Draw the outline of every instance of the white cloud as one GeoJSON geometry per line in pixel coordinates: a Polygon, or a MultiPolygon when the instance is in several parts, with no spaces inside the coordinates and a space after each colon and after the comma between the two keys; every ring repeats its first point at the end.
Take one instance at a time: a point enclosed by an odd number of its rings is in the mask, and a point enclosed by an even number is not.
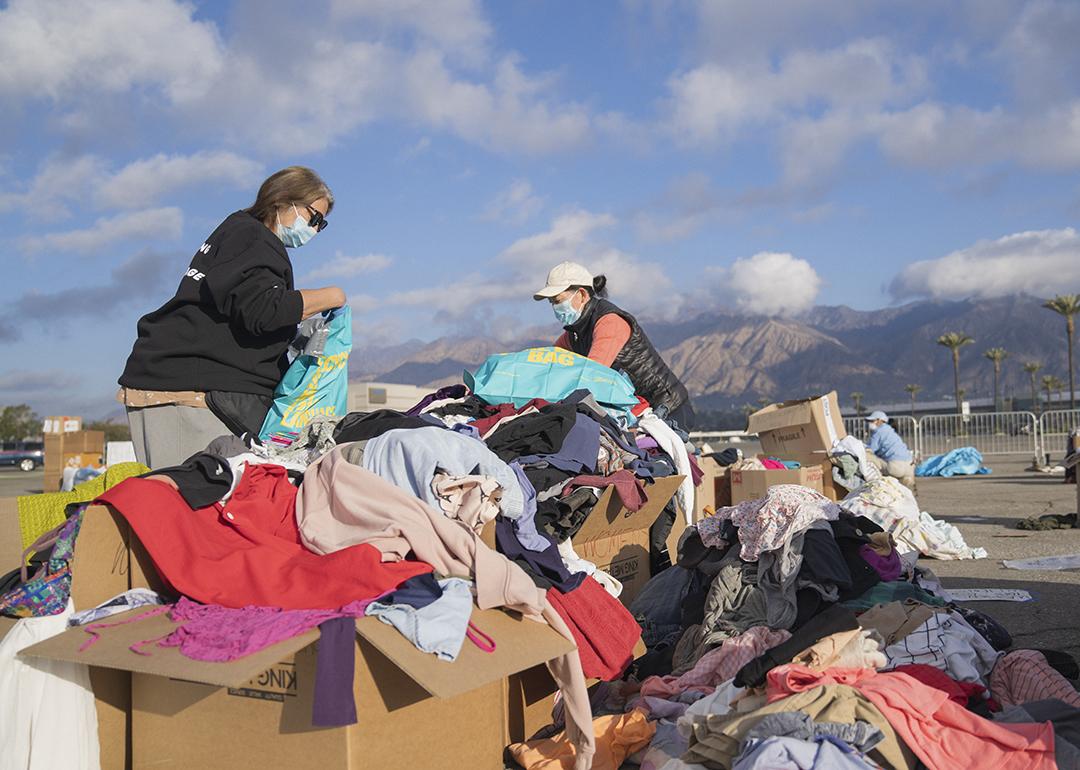
{"type": "Polygon", "coordinates": [[[857,39],[837,48],[826,50],[797,50],[785,56],[774,67],[756,60],[737,66],[708,63],[669,79],[671,127],[676,136],[691,144],[708,144],[732,141],[746,125],[804,114],[819,114],[822,108],[876,112],[884,105],[909,99],[924,89],[926,84],[926,67],[921,58],[900,52],[889,41],[881,39],[857,39]]]}
{"type": "Polygon", "coordinates": [[[494,312],[490,306],[499,303],[532,304],[532,293],[544,285],[547,272],[559,262],[568,260],[580,262],[595,275],[605,273],[613,300],[627,305],[630,310],[660,313],[671,310],[672,281],[661,265],[641,260],[614,247],[597,238],[597,234],[617,224],[613,215],[574,210],[556,217],[547,230],[515,241],[496,257],[491,269],[466,275],[452,282],[416,288],[394,293],[387,297],[384,304],[426,308],[443,320],[484,317],[490,322],[494,312]]]}
{"type": "Polygon", "coordinates": [[[28,254],[51,252],[89,254],[102,251],[113,244],[124,241],[151,241],[174,240],[180,237],[183,219],[181,210],[172,206],[122,214],[112,217],[98,219],[91,227],[69,231],[27,236],[21,240],[22,250],[28,254]]]}
{"type": "Polygon", "coordinates": [[[34,176],[18,191],[0,192],[0,211],[24,209],[29,216],[44,218],[56,218],[69,216],[68,204],[91,202],[101,208],[139,208],[154,204],[170,193],[202,184],[212,185],[216,188],[253,187],[262,179],[262,164],[227,151],[201,151],[190,155],[158,155],[133,161],[114,173],[107,159],[93,155],[83,155],[74,157],[50,156],[42,162],[34,176]]]}
{"type": "Polygon", "coordinates": [[[585,259],[594,248],[591,236],[596,231],[612,227],[617,221],[610,214],[598,214],[579,209],[556,217],[547,231],[519,239],[506,248],[499,256],[500,260],[513,266],[521,273],[539,273],[540,282],[538,286],[543,284],[543,278],[551,267],[565,260],[578,261],[585,259]]]}
{"type": "Polygon", "coordinates": [[[401,29],[412,30],[425,42],[445,51],[454,53],[467,61],[475,63],[483,59],[492,33],[491,26],[484,17],[481,3],[477,0],[331,0],[331,18],[335,21],[356,19],[388,29],[401,29]]]}
{"type": "Polygon", "coordinates": [[[168,194],[181,189],[203,185],[209,185],[215,188],[252,188],[260,182],[263,174],[262,164],[228,151],[202,151],[189,155],[170,155],[160,154],[133,162],[102,182],[95,193],[101,205],[122,208],[136,208],[152,204],[168,194]]]}
{"type": "Polygon", "coordinates": [[[338,278],[351,278],[361,275],[381,271],[389,267],[393,261],[390,257],[380,254],[371,254],[360,256],[347,256],[338,251],[332,260],[306,274],[304,280],[309,282],[319,280],[338,278]]]}
{"type": "Polygon", "coordinates": [[[895,276],[889,286],[890,294],[897,299],[924,297],[939,299],[985,298],[1009,295],[1022,292],[1040,296],[1080,290],[1080,234],[1073,227],[1054,230],[1029,231],[1008,235],[995,240],[984,240],[940,258],[912,263],[895,276]]]}
{"type": "Polygon", "coordinates": [[[500,192],[487,204],[480,218],[489,221],[499,221],[520,225],[537,215],[544,205],[544,198],[534,194],[532,186],[526,179],[518,179],[513,181],[509,187],[500,192]]]}
{"type": "Polygon", "coordinates": [[[202,96],[222,71],[224,53],[214,24],[193,19],[194,5],[166,0],[48,0],[13,0],[0,10],[0,96],[60,99],[73,95],[82,96],[84,91],[122,93],[141,87],[159,88],[173,103],[188,102],[202,96]]]}
{"type": "Polygon", "coordinates": [[[87,198],[94,186],[107,171],[107,165],[103,159],[89,155],[72,158],[54,156],[47,159],[42,163],[34,177],[26,184],[22,192],[0,192],[0,211],[22,209],[27,215],[37,218],[60,218],[70,215],[67,204],[87,198]]]}
{"type": "Polygon", "coordinates": [[[740,310],[750,313],[772,316],[797,314],[813,307],[821,287],[822,280],[809,262],[795,257],[791,253],[773,252],[760,252],[750,257],[736,260],[730,268],[715,268],[710,271],[716,281],[717,288],[740,310]]]}

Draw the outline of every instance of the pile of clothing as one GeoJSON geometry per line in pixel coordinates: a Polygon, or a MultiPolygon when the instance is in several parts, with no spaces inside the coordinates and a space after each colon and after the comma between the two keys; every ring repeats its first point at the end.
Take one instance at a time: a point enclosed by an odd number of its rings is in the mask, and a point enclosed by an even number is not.
{"type": "MultiPolygon", "coordinates": [[[[615,680],[629,667],[642,630],[619,600],[622,584],[575,553],[571,542],[609,486],[625,508],[636,511],[647,501],[653,479],[679,474],[687,478],[661,518],[654,541],[663,545],[678,510],[691,511],[695,470],[687,437],[625,388],[625,376],[562,350],[552,362],[530,351],[505,358],[467,378],[473,390],[458,384],[433,393],[407,412],[384,410],[313,420],[288,444],[225,435],[179,466],[159,469],[98,489],[92,497],[113,507],[125,519],[149,555],[166,589],[162,596],[122,595],[80,620],[70,604],[70,556],[87,503],[41,496],[36,502],[65,510],[56,531],[40,538],[36,574],[15,570],[0,606],[25,619],[21,631],[0,642],[0,678],[19,649],[74,624],[85,624],[89,646],[103,628],[165,613],[179,625],[165,637],[139,642],[140,653],[171,646],[195,660],[230,661],[319,627],[320,642],[317,672],[312,720],[318,726],[340,726],[357,722],[351,687],[356,618],[370,616],[395,627],[420,650],[452,663],[468,642],[489,653],[499,642],[471,623],[472,608],[507,608],[551,627],[576,643],[577,650],[548,664],[560,688],[574,767],[588,768],[595,746],[585,679],[615,680]],[[534,376],[538,364],[582,369],[573,379],[534,376]],[[515,381],[515,394],[500,401],[493,396],[492,372],[515,381]],[[109,621],[108,614],[152,604],[127,619],[109,621]],[[495,549],[484,542],[493,527],[495,549]]],[[[666,567],[666,553],[657,548],[652,561],[666,567]]]]}
{"type": "MultiPolygon", "coordinates": [[[[679,544],[676,564],[652,578],[630,606],[648,649],[624,679],[600,684],[592,690],[597,757],[613,768],[638,765],[645,770],[816,768],[922,768],[949,770],[978,763],[997,768],[1080,768],[1080,694],[1074,684],[1080,670],[1068,653],[1015,648],[1009,632],[988,615],[954,602],[932,571],[916,564],[918,550],[902,549],[892,532],[845,501],[834,502],[806,486],[776,485],[762,498],[723,508],[686,530],[679,544]]],[[[510,747],[517,761],[530,768],[572,767],[562,732],[510,747]]]]}
{"type": "Polygon", "coordinates": [[[919,477],[949,477],[961,475],[982,475],[989,474],[993,471],[984,465],[981,453],[973,447],[961,447],[940,455],[936,455],[926,459],[915,468],[915,475],[919,477]]]}

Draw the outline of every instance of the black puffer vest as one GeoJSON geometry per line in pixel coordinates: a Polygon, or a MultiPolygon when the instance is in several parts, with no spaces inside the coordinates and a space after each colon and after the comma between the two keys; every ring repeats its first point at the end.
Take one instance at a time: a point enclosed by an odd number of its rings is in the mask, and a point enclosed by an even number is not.
{"type": "Polygon", "coordinates": [[[603,316],[613,312],[627,322],[631,330],[629,339],[615,359],[611,368],[625,372],[633,383],[637,394],[646,399],[654,409],[664,404],[671,414],[690,399],[685,387],[656,350],[642,330],[634,317],[603,298],[593,297],[587,304],[581,316],[573,325],[565,327],[573,352],[587,356],[591,348],[595,324],[603,316]]]}

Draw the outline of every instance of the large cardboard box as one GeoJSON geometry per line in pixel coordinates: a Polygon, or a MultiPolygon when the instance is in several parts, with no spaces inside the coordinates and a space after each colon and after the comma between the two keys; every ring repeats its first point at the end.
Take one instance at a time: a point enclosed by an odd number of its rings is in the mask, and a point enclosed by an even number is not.
{"type": "Polygon", "coordinates": [[[819,464],[827,461],[827,454],[834,442],[846,437],[836,391],[824,395],[772,404],[750,415],[747,428],[748,432],[757,434],[764,454],[786,460],[797,461],[805,465],[819,464]]]}
{"type": "Polygon", "coordinates": [[[63,470],[69,463],[79,467],[88,465],[99,466],[103,463],[105,454],[105,437],[103,431],[79,431],[70,432],[48,433],[44,435],[44,469],[43,488],[45,492],[58,491],[61,482],[63,470]]]}
{"type": "MultiPolygon", "coordinates": [[[[122,768],[128,751],[127,767],[274,768],[317,767],[324,770],[378,767],[419,769],[430,767],[501,768],[511,720],[524,721],[510,700],[510,679],[574,648],[572,643],[546,626],[503,611],[474,609],[473,624],[497,641],[495,653],[484,653],[467,641],[457,661],[450,664],[418,651],[395,629],[373,618],[359,619],[354,686],[359,724],[337,729],[313,728],[310,721],[318,631],[313,631],[231,663],[205,663],[186,659],[175,649],[154,648],[150,656],[139,656],[128,649],[133,642],[162,637],[176,625],[161,615],[102,630],[100,640],[84,652],[78,650],[88,636],[78,627],[23,651],[24,655],[88,663],[100,705],[103,768],[122,768]],[[130,719],[130,735],[116,732],[118,713],[130,719]],[[126,711],[105,699],[120,700],[130,698],[126,711]]],[[[122,569],[124,586],[161,586],[148,555],[120,517],[101,505],[90,507],[90,537],[79,536],[76,557],[115,565],[105,570],[114,582],[122,569]]],[[[88,597],[113,589],[99,574],[96,585],[79,588],[88,597]]],[[[94,570],[83,565],[87,581],[94,570]]]]}
{"type": "Polygon", "coordinates": [[[794,484],[809,487],[823,493],[823,471],[821,466],[811,466],[790,470],[734,470],[730,472],[732,504],[763,497],[771,486],[781,484],[794,484]]]}
{"type": "Polygon", "coordinates": [[[347,770],[372,767],[420,769],[450,767],[502,769],[508,717],[507,676],[572,650],[573,644],[545,626],[499,610],[474,610],[473,623],[496,640],[496,652],[487,654],[467,642],[458,660],[450,664],[418,651],[397,630],[373,618],[359,619],[353,686],[359,723],[343,728],[315,728],[311,724],[318,631],[312,631],[231,663],[207,663],[186,659],[174,648],[153,648],[150,656],[139,656],[129,650],[132,643],[165,635],[176,625],[162,615],[103,630],[99,641],[83,653],[77,650],[87,637],[82,629],[74,629],[25,650],[24,655],[76,661],[132,672],[132,767],[221,768],[256,767],[267,770],[306,767],[347,770]]]}

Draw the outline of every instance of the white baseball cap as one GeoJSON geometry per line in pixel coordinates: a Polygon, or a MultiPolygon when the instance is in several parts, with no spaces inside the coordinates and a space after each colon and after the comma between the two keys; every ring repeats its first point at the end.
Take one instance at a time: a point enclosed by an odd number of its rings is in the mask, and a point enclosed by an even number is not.
{"type": "Polygon", "coordinates": [[[880,420],[884,422],[888,422],[888,418],[885,412],[878,410],[873,412],[865,418],[868,422],[872,422],[880,420]]]}
{"type": "Polygon", "coordinates": [[[593,276],[585,267],[575,262],[565,261],[554,267],[547,275],[547,285],[534,294],[534,300],[540,300],[549,299],[558,295],[570,288],[576,286],[592,287],[593,281],[593,276]]]}

